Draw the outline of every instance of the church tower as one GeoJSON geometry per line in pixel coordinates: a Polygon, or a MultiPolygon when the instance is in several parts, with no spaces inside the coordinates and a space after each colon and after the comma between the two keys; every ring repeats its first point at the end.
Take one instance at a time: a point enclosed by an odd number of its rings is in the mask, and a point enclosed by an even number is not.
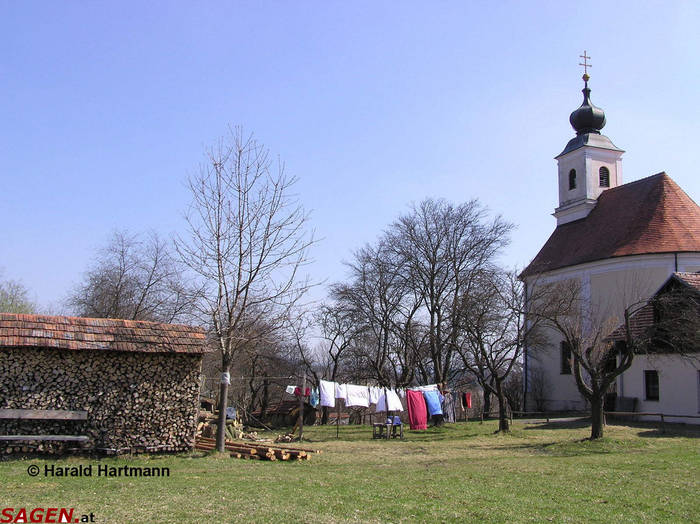
{"type": "MultiPolygon", "coordinates": [[[[555,210],[554,215],[559,225],[585,218],[596,205],[597,199],[604,190],[622,185],[622,155],[624,151],[616,147],[609,138],[601,134],[600,130],[605,126],[606,121],[604,111],[592,104],[588,85],[589,75],[584,72],[583,104],[571,113],[569,121],[576,132],[576,137],[570,140],[562,152],[555,158],[558,164],[559,205],[555,210]]],[[[583,54],[584,60],[590,58],[583,54]]],[[[591,67],[586,62],[585,67],[591,67]]]]}

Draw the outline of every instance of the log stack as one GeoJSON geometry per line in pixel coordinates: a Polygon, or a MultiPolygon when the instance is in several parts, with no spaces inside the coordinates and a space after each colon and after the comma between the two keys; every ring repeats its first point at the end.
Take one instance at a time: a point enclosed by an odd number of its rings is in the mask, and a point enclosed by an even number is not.
{"type": "MultiPolygon", "coordinates": [[[[263,460],[280,460],[284,461],[295,460],[310,460],[312,454],[320,453],[320,450],[314,450],[298,448],[273,446],[267,443],[261,442],[249,442],[225,440],[225,449],[230,452],[232,457],[237,458],[243,458],[263,460]]],[[[214,451],[216,447],[215,439],[199,437],[194,448],[203,451],[214,451]]]]}
{"type": "MultiPolygon", "coordinates": [[[[123,320],[0,314],[0,408],[10,409],[63,410],[88,411],[87,421],[19,420],[0,419],[0,435],[87,435],[90,440],[85,447],[111,454],[191,450],[194,445],[199,403],[199,385],[204,337],[202,330],[185,326],[123,320]]],[[[61,452],[76,445],[69,443],[2,442],[0,451],[31,448],[44,452],[61,452]]]]}

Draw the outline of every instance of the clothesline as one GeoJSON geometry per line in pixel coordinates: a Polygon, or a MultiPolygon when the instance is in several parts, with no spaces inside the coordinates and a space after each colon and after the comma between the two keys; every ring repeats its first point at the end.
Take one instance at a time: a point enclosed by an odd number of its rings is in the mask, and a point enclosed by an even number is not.
{"type": "Polygon", "coordinates": [[[403,411],[403,406],[399,397],[405,398],[405,390],[426,391],[437,391],[439,387],[435,384],[405,388],[392,388],[376,386],[345,384],[330,381],[320,380],[320,406],[335,407],[336,398],[344,400],[347,407],[369,407],[371,403],[376,405],[379,411],[391,411],[403,411]]]}

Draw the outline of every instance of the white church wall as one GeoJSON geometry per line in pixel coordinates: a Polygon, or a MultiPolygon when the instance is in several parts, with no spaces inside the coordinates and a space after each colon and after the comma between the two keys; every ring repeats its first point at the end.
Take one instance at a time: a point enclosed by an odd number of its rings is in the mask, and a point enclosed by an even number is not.
{"type": "MultiPolygon", "coordinates": [[[[619,257],[558,269],[542,275],[528,277],[526,281],[531,295],[537,285],[574,279],[580,282],[583,294],[592,304],[596,304],[597,316],[609,324],[619,325],[624,317],[624,309],[631,304],[649,299],[664,283],[674,271],[700,272],[700,253],[687,253],[675,255],[671,253],[619,257]]],[[[546,405],[548,410],[586,409],[585,402],[578,391],[573,375],[562,375],[560,349],[561,335],[551,330],[546,334],[547,342],[545,349],[530,349],[528,357],[528,381],[527,402],[528,409],[534,409],[535,402],[531,386],[539,371],[549,389],[546,405]]]]}
{"type": "Polygon", "coordinates": [[[530,394],[528,400],[529,409],[534,410],[535,405],[544,400],[544,411],[573,410],[582,410],[587,409],[587,405],[577,388],[573,374],[561,374],[561,363],[560,338],[554,338],[557,342],[546,346],[530,353],[528,364],[529,386],[530,394]],[[538,391],[538,385],[534,384],[534,380],[541,380],[543,391],[538,391]]]}
{"type": "MultiPolygon", "coordinates": [[[[637,398],[637,411],[681,415],[700,416],[700,361],[672,355],[638,355],[634,360],[632,366],[624,373],[622,380],[618,380],[618,391],[620,396],[637,398]],[[659,391],[659,400],[646,399],[645,378],[645,370],[654,370],[658,371],[659,391]]],[[[671,418],[666,421],[694,424],[700,424],[700,419],[671,418]]],[[[659,417],[646,417],[650,420],[658,421],[659,417]]]]}

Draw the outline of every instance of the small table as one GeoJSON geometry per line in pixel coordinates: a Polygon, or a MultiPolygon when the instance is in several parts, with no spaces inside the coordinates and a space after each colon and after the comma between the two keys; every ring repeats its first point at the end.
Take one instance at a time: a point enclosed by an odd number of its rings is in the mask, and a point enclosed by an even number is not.
{"type": "Polygon", "coordinates": [[[393,438],[397,438],[404,439],[403,424],[379,423],[373,423],[373,439],[379,439],[383,438],[387,439],[393,438]]]}

